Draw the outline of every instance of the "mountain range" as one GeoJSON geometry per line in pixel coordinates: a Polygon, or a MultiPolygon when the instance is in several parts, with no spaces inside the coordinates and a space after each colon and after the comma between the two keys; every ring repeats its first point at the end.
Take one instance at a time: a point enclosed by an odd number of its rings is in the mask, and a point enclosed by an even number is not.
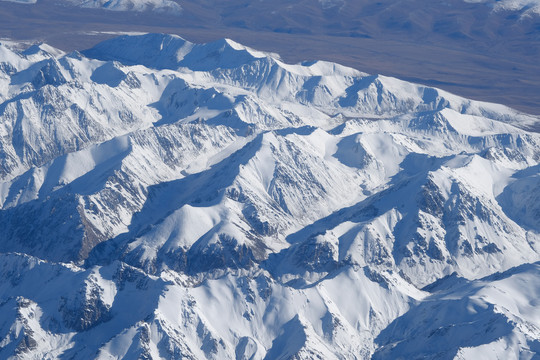
{"type": "Polygon", "coordinates": [[[84,51],[65,52],[45,44],[25,45],[5,40],[0,46],[0,337],[0,357],[14,359],[191,359],[335,359],[431,358],[444,359],[513,358],[534,359],[540,351],[540,319],[538,313],[540,290],[540,136],[537,131],[540,118],[497,104],[469,100],[433,87],[366,73],[331,62],[317,61],[289,64],[273,53],[258,51],[228,39],[202,44],[192,43],[174,35],[148,34],[115,37],[84,51]]]}

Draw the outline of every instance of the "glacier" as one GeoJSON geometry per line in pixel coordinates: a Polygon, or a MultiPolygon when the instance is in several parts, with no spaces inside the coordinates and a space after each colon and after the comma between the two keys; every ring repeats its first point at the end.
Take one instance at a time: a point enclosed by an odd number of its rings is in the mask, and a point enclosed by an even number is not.
{"type": "Polygon", "coordinates": [[[197,45],[174,35],[146,34],[115,37],[87,50],[66,53],[42,43],[25,49],[11,41],[0,44],[0,358],[18,359],[162,359],[279,359],[458,358],[534,358],[540,351],[538,308],[540,252],[540,164],[539,118],[501,105],[470,100],[433,88],[321,61],[287,64],[275,54],[254,50],[228,39],[197,45]]]}

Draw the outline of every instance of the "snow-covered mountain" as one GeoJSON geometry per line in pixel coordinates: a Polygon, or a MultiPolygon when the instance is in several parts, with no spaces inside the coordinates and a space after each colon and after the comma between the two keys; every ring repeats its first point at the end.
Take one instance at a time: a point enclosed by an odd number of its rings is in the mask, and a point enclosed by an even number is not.
{"type": "Polygon", "coordinates": [[[178,2],[171,0],[65,0],[66,3],[84,8],[91,8],[118,11],[137,11],[135,12],[153,11],[161,13],[166,12],[170,14],[181,14],[181,7],[178,2]]]}
{"type": "Polygon", "coordinates": [[[198,45],[172,35],[152,34],[114,38],[85,51],[65,54],[42,43],[22,51],[9,42],[0,46],[0,358],[140,358],[291,359],[456,357],[472,359],[487,349],[497,356],[532,356],[539,351],[538,295],[540,160],[540,135],[533,131],[540,119],[500,105],[472,101],[438,90],[325,62],[286,64],[277,55],[254,50],[227,39],[198,45]]]}
{"type": "MultiPolygon", "coordinates": [[[[73,6],[88,9],[97,9],[117,11],[125,11],[142,12],[151,11],[159,13],[164,13],[180,15],[182,9],[178,2],[173,0],[61,0],[55,1],[53,0],[53,4],[61,6],[73,6]]],[[[0,0],[11,2],[25,4],[37,4],[43,0],[0,0]]]]}
{"type": "Polygon", "coordinates": [[[536,0],[475,0],[464,0],[465,2],[470,3],[484,3],[492,7],[493,11],[512,11],[521,12],[521,17],[534,16],[540,15],[540,1],[536,0]]]}

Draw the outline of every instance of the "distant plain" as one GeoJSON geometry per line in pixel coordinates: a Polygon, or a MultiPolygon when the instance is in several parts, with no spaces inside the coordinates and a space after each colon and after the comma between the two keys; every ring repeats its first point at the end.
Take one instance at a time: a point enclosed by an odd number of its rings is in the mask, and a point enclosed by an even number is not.
{"type": "Polygon", "coordinates": [[[85,9],[60,4],[54,0],[38,0],[37,4],[22,4],[0,1],[0,38],[19,40],[42,41],[66,51],[86,49],[105,39],[123,32],[156,32],[177,34],[193,42],[206,42],[226,37],[256,49],[278,53],[287,62],[295,63],[306,60],[327,60],[350,66],[365,72],[382,74],[441,88],[472,99],[501,103],[530,114],[540,114],[540,16],[526,16],[519,12],[494,12],[485,4],[470,4],[460,0],[442,1],[411,0],[405,1],[340,1],[333,3],[312,0],[288,1],[255,1],[235,0],[218,2],[207,0],[200,1],[188,0],[181,2],[183,12],[179,15],[151,12],[140,13],[85,9]]]}

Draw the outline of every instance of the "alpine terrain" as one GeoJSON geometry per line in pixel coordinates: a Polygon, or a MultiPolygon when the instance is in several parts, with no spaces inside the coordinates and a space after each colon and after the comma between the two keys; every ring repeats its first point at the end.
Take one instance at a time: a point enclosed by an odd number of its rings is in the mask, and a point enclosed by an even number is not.
{"type": "Polygon", "coordinates": [[[287,64],[275,54],[256,51],[227,39],[196,45],[174,35],[150,34],[112,38],[86,51],[65,53],[45,44],[26,46],[5,40],[0,48],[0,359],[232,359],[534,359],[540,356],[540,151],[539,118],[504,106],[468,100],[440,90],[321,61],[287,64]]]}

